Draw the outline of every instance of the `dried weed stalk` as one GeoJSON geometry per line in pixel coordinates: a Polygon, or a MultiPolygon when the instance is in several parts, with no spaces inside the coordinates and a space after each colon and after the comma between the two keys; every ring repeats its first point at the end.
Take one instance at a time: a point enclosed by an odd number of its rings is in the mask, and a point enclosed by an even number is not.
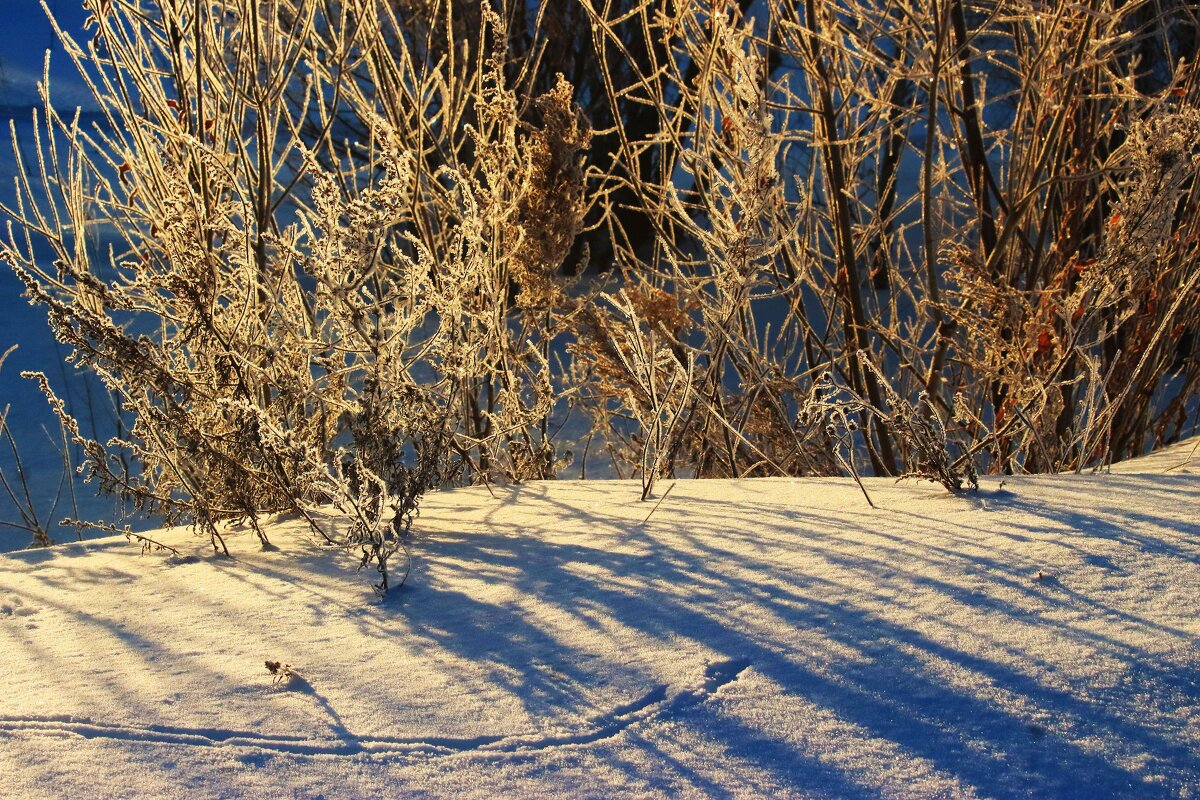
{"type": "Polygon", "coordinates": [[[858,475],[926,476],[956,491],[974,482],[975,463],[991,471],[1051,471],[1096,466],[1181,437],[1196,421],[1200,316],[1200,98],[1195,11],[1185,2],[1080,4],[783,0],[521,5],[370,0],[180,3],[163,0],[89,0],[91,41],[62,41],[91,88],[100,122],[62,114],[45,97],[29,162],[21,161],[1,252],[80,364],[113,389],[132,429],[104,445],[82,435],[43,379],[43,387],[101,486],[170,521],[192,521],[222,549],[219,522],[288,509],[307,515],[332,502],[351,522],[330,541],[357,550],[388,586],[388,559],[405,548],[421,494],[447,482],[554,478],[569,461],[558,432],[576,409],[591,420],[580,436],[607,449],[617,475],[640,473],[645,497],[660,476],[858,475]]]}
{"type": "Polygon", "coordinates": [[[42,376],[42,389],[87,459],[90,477],[168,523],[191,522],[224,551],[220,522],[246,519],[267,545],[259,515],[288,509],[309,518],[330,502],[350,521],[341,534],[312,528],[332,543],[361,551],[361,564],[379,570],[381,592],[389,588],[389,559],[405,546],[422,493],[461,477],[548,478],[559,466],[547,424],[556,399],[549,362],[552,341],[566,329],[578,303],[558,275],[584,214],[582,157],[591,132],[572,104],[572,88],[563,79],[531,103],[541,121],[531,124],[508,79],[503,18],[485,8],[481,18],[492,48],[479,48],[476,59],[423,61],[387,3],[235,2],[220,4],[92,2],[94,39],[82,45],[60,31],[104,118],[91,128],[59,114],[47,99],[35,142],[36,164],[22,164],[3,255],[73,355],[116,393],[133,426],[127,435],[103,444],[86,438],[42,376]],[[388,81],[416,103],[417,113],[370,88],[388,81]],[[92,229],[108,241],[107,259],[81,245],[92,229]],[[356,142],[335,139],[351,123],[363,126],[356,142]]]}
{"type": "MultiPolygon", "coordinates": [[[[1099,465],[1177,438],[1195,423],[1200,374],[1195,354],[1200,298],[1197,288],[1197,71],[1178,54],[1195,52],[1197,17],[1185,3],[1157,3],[1158,13],[1116,2],[1047,6],[1023,0],[990,3],[770,2],[751,6],[715,1],[654,6],[651,14],[588,5],[611,108],[640,103],[657,110],[656,125],[638,137],[621,128],[611,133],[619,167],[613,178],[636,195],[656,234],[637,243],[617,232],[620,267],[644,294],[663,293],[685,317],[671,346],[696,360],[696,384],[677,461],[698,475],[827,474],[847,469],[828,458],[827,440],[800,409],[821,374],[856,398],[852,444],[878,475],[928,475],[953,488],[969,482],[975,459],[991,471],[1053,471],[1099,465]],[[941,441],[963,442],[964,452],[947,461],[941,441]],[[653,47],[629,48],[634,33],[653,47]]],[[[620,408],[622,393],[617,387],[607,404],[620,408]]]]}

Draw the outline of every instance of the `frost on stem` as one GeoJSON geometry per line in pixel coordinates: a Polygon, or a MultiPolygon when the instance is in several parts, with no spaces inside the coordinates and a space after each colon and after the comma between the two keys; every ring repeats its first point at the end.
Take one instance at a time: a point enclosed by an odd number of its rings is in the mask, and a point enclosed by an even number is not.
{"type": "Polygon", "coordinates": [[[192,522],[219,542],[219,523],[288,509],[311,517],[331,502],[347,516],[347,529],[323,536],[357,554],[389,584],[389,559],[406,544],[422,493],[447,483],[551,479],[569,464],[568,429],[608,456],[617,475],[640,474],[648,497],[658,476],[877,475],[930,477],[955,490],[972,485],[974,465],[996,472],[1082,470],[1178,438],[1195,426],[1200,373],[1200,206],[1196,181],[1200,96],[1193,65],[1170,58],[1171,25],[1188,23],[1175,0],[1149,21],[1118,0],[1062,5],[1050,26],[1033,0],[1011,0],[982,15],[959,3],[793,2],[510,5],[451,0],[429,10],[387,0],[281,0],[250,15],[243,3],[92,3],[91,44],[63,38],[105,122],[95,129],[45,103],[32,143],[18,143],[19,180],[0,206],[9,223],[0,251],[79,365],[113,391],[129,427],[111,443],[81,442],[94,480],[168,522],[192,522]],[[1142,74],[1133,57],[1159,48],[1161,57],[1142,74]]]}
{"type": "Polygon", "coordinates": [[[375,567],[383,592],[394,584],[390,558],[406,545],[422,494],[453,480],[548,478],[560,465],[548,421],[555,405],[549,354],[581,302],[558,275],[586,213],[583,160],[592,133],[561,76],[528,107],[508,76],[503,18],[485,6],[480,19],[490,48],[477,59],[429,61],[414,54],[402,20],[375,0],[355,0],[342,10],[308,0],[290,0],[250,16],[229,5],[160,3],[152,14],[122,3],[93,15],[95,48],[63,39],[108,123],[98,134],[47,109],[15,205],[2,208],[14,224],[0,250],[79,364],[113,391],[130,426],[126,435],[102,444],[85,438],[43,379],[41,387],[88,460],[89,477],[167,523],[191,522],[224,550],[219,525],[247,519],[267,545],[262,513],[297,511],[329,542],[360,553],[362,567],[375,567]],[[368,88],[369,77],[396,81],[397,92],[420,86],[415,116],[368,88]],[[344,529],[330,534],[315,521],[329,503],[347,520],[344,529]],[[84,232],[100,228],[112,239],[106,252],[87,245],[84,232]],[[342,141],[347,126],[361,129],[358,142],[342,141]],[[35,239],[55,253],[51,264],[41,257],[35,239]],[[343,54],[337,66],[316,53],[343,54]]]}

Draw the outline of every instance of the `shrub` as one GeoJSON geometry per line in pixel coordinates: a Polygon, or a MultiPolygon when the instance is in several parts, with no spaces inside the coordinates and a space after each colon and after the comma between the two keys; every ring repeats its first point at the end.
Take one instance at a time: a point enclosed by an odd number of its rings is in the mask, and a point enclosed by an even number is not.
{"type": "Polygon", "coordinates": [[[1112,0],[1045,11],[1043,3],[734,2],[427,5],[375,0],[179,3],[90,0],[92,41],[61,37],[91,88],[104,123],[90,129],[46,103],[32,163],[23,163],[1,250],[72,355],[116,393],[130,432],[101,445],[62,415],[95,480],[169,522],[192,521],[221,549],[220,521],[288,509],[309,517],[331,502],[351,521],[329,541],[359,551],[387,588],[389,558],[404,546],[422,493],[445,483],[553,478],[569,462],[558,433],[577,409],[590,418],[583,458],[598,440],[619,474],[640,473],[644,499],[660,476],[853,475],[927,476],[956,491],[974,482],[976,464],[993,471],[1085,469],[1182,436],[1197,418],[1200,249],[1200,89],[1194,68],[1174,57],[1198,26],[1186,3],[1164,2],[1157,16],[1112,0]],[[105,259],[82,244],[95,231],[110,244],[105,259]]]}
{"type": "MultiPolygon", "coordinates": [[[[4,518],[0,518],[0,528],[10,531],[17,531],[29,536],[29,547],[49,546],[56,543],[51,534],[55,523],[54,517],[66,494],[72,508],[76,509],[70,454],[65,437],[60,452],[63,461],[62,478],[54,495],[48,504],[41,502],[35,487],[31,488],[26,467],[17,438],[9,422],[11,404],[6,401],[0,411],[0,440],[7,449],[11,458],[11,469],[0,468],[0,504],[7,509],[4,518]]],[[[0,371],[17,346],[13,345],[0,354],[0,371]]]]}
{"type": "MultiPolygon", "coordinates": [[[[659,124],[639,137],[621,133],[613,179],[635,189],[657,236],[617,250],[626,279],[675,299],[690,321],[663,345],[695,358],[694,404],[684,419],[676,465],[697,475],[828,474],[830,441],[814,428],[821,415],[797,413],[823,374],[857,400],[852,444],[878,475],[933,474],[955,487],[974,458],[991,471],[1053,471],[1101,465],[1194,430],[1200,373],[1193,353],[1200,320],[1198,281],[1197,83],[1193,66],[1174,57],[1195,47],[1197,19],[1183,4],[1166,3],[1157,16],[1125,3],[1059,4],[1053,14],[1026,0],[988,3],[899,4],[855,2],[662,4],[654,13],[592,12],[603,76],[635,72],[635,78],[605,84],[610,103],[655,107],[659,124]],[[967,448],[955,461],[933,467],[928,442],[942,439],[942,430],[967,448]],[[659,45],[642,49],[626,46],[632,37],[659,45]]],[[[617,387],[608,402],[620,406],[628,392],[617,387]]]]}
{"type": "Polygon", "coordinates": [[[224,551],[221,521],[247,519],[267,545],[258,517],[264,512],[298,511],[331,543],[361,550],[363,566],[374,565],[386,592],[389,559],[404,543],[422,493],[458,476],[546,477],[558,466],[546,424],[554,401],[548,356],[576,305],[556,274],[583,216],[581,154],[591,133],[571,104],[571,87],[561,80],[535,102],[542,124],[524,124],[506,72],[502,18],[485,8],[482,20],[494,46],[475,62],[419,65],[384,3],[361,2],[352,8],[296,1],[262,8],[256,3],[183,6],[93,3],[94,40],[84,47],[61,34],[109,124],[90,132],[46,106],[35,179],[22,182],[16,204],[4,209],[17,224],[2,251],[73,356],[113,390],[132,425],[129,435],[102,445],[83,436],[43,378],[43,387],[74,440],[85,449],[91,478],[169,523],[190,521],[224,551]],[[418,117],[361,85],[383,69],[417,95],[418,117]],[[78,237],[98,226],[111,238],[110,259],[98,262],[78,237]],[[316,522],[315,511],[330,502],[351,520],[346,530],[330,534],[316,522]],[[366,126],[357,144],[338,144],[330,132],[349,120],[366,126]],[[37,256],[36,238],[57,255],[51,266],[37,256]]]}

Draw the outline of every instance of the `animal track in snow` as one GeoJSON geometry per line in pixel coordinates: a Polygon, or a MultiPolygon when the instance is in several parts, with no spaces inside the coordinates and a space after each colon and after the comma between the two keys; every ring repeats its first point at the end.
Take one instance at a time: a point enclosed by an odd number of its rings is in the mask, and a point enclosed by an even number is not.
{"type": "Polygon", "coordinates": [[[20,597],[14,596],[9,596],[0,601],[0,617],[20,617],[29,616],[35,614],[37,609],[31,607],[24,604],[20,597]]]}
{"type": "Polygon", "coordinates": [[[348,733],[338,738],[274,735],[220,728],[195,728],[160,725],[139,726],[105,723],[78,717],[40,717],[28,716],[0,717],[0,737],[10,737],[21,734],[66,737],[100,738],[120,741],[201,747],[236,747],[299,755],[343,756],[361,754],[387,756],[420,755],[439,756],[470,752],[485,754],[522,753],[571,745],[588,744],[610,738],[637,723],[666,716],[702,702],[726,685],[738,679],[749,665],[747,660],[730,660],[709,665],[701,685],[671,694],[667,685],[658,685],[635,700],[588,719],[581,730],[553,735],[523,734],[503,736],[400,738],[371,736],[359,737],[348,733]]]}

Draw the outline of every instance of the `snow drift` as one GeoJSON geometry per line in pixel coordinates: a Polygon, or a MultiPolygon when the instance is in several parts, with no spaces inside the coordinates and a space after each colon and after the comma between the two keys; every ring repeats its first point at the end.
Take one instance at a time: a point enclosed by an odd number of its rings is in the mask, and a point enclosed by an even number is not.
{"type": "Polygon", "coordinates": [[[555,482],[450,491],[427,496],[415,529],[421,535],[408,585],[380,604],[348,555],[329,553],[295,519],[272,522],[273,550],[262,550],[250,530],[230,533],[231,558],[219,557],[185,530],[160,533],[181,556],[146,555],[119,538],[5,555],[0,563],[0,784],[11,797],[426,796],[1200,797],[1200,568],[1200,484],[1194,442],[1099,474],[985,479],[978,494],[955,497],[927,484],[866,482],[878,509],[870,509],[851,480],[663,481],[657,504],[639,502],[636,482],[555,482]]]}

